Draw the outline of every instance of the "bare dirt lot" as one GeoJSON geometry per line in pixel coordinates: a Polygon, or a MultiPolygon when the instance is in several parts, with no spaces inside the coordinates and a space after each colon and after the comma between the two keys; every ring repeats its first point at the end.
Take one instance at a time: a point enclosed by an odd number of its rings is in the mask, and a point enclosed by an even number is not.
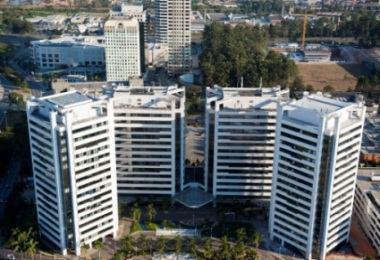
{"type": "Polygon", "coordinates": [[[361,75],[366,74],[366,70],[359,64],[348,64],[322,63],[296,63],[299,71],[299,76],[302,78],[305,85],[312,85],[315,90],[322,90],[326,85],[330,85],[337,91],[345,91],[349,89],[349,88],[354,89],[357,83],[357,78],[361,75]]]}

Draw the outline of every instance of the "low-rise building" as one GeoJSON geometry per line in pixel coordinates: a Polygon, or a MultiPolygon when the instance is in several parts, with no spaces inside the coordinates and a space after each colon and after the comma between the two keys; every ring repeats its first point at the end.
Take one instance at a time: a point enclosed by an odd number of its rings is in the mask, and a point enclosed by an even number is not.
{"type": "Polygon", "coordinates": [[[304,56],[303,59],[304,61],[311,62],[319,62],[330,61],[331,59],[331,51],[329,47],[324,46],[317,44],[308,44],[303,51],[304,56]]]}
{"type": "Polygon", "coordinates": [[[376,117],[367,117],[365,123],[364,128],[362,145],[361,152],[361,162],[368,163],[372,165],[380,165],[380,116],[376,117]]]}
{"type": "Polygon", "coordinates": [[[376,250],[379,256],[380,254],[380,168],[359,168],[357,181],[356,184],[356,190],[354,208],[355,215],[358,217],[359,223],[368,239],[369,239],[371,244],[376,250]]]}
{"type": "Polygon", "coordinates": [[[44,72],[48,72],[54,70],[61,70],[72,71],[85,74],[101,73],[105,71],[104,37],[84,36],[74,37],[76,36],[63,36],[57,39],[32,41],[30,49],[31,59],[39,71],[44,72]]]}
{"type": "Polygon", "coordinates": [[[36,31],[41,31],[43,32],[55,30],[53,31],[60,31],[64,29],[69,19],[66,15],[62,15],[58,14],[56,15],[52,15],[44,17],[39,17],[41,16],[31,18],[27,18],[27,21],[31,22],[33,25],[36,31]]]}
{"type": "Polygon", "coordinates": [[[200,12],[201,11],[193,11],[191,17],[191,31],[194,32],[203,32],[205,28],[205,22],[204,18],[200,12]]]}

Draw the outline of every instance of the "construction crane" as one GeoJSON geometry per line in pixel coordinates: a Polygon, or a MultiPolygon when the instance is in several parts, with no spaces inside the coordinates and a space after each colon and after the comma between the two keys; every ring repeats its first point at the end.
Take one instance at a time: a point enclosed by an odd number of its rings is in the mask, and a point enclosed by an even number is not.
{"type": "Polygon", "coordinates": [[[307,9],[305,9],[303,24],[302,37],[301,42],[301,46],[302,50],[304,49],[305,45],[306,32],[307,28],[307,9]]]}

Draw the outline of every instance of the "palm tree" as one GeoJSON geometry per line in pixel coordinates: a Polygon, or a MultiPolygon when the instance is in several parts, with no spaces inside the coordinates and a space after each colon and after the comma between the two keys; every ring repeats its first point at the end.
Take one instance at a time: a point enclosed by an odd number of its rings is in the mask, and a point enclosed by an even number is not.
{"type": "Polygon", "coordinates": [[[190,255],[196,259],[197,259],[197,247],[195,238],[191,238],[191,240],[189,242],[189,251],[190,255]]]}
{"type": "Polygon", "coordinates": [[[249,247],[247,249],[246,247],[245,259],[248,260],[256,260],[257,258],[257,253],[256,249],[249,247]]]}
{"type": "Polygon", "coordinates": [[[179,256],[182,251],[182,245],[183,247],[182,239],[181,237],[177,235],[175,238],[175,251],[177,259],[179,259],[179,256]]]}
{"type": "Polygon", "coordinates": [[[141,211],[137,203],[135,203],[132,208],[131,211],[131,216],[134,221],[138,223],[139,221],[140,223],[141,215],[141,211]]]}
{"type": "Polygon", "coordinates": [[[157,211],[155,209],[153,204],[151,202],[146,208],[148,218],[149,222],[152,222],[157,213],[157,211]]]}
{"type": "Polygon", "coordinates": [[[262,241],[263,241],[263,237],[262,236],[259,232],[254,232],[253,236],[251,240],[252,243],[255,247],[257,249],[262,241]]]}
{"type": "Polygon", "coordinates": [[[34,238],[34,232],[31,227],[26,231],[21,231],[20,229],[16,228],[12,229],[10,238],[7,242],[7,245],[9,248],[19,252],[25,252],[29,254],[35,254],[37,249],[37,242],[34,238]]]}
{"type": "Polygon", "coordinates": [[[230,259],[232,258],[231,253],[231,247],[229,242],[227,236],[223,236],[221,240],[222,243],[219,249],[218,254],[218,259],[226,259],[224,260],[230,259]]]}
{"type": "Polygon", "coordinates": [[[140,249],[139,252],[140,255],[146,255],[146,251],[148,246],[148,242],[147,237],[145,234],[141,234],[138,239],[136,245],[136,247],[140,249]]]}
{"type": "Polygon", "coordinates": [[[207,239],[204,244],[203,251],[203,257],[208,260],[209,260],[213,259],[214,255],[214,252],[211,238],[207,238],[207,239]]]}
{"type": "Polygon", "coordinates": [[[246,249],[246,247],[243,241],[239,241],[237,242],[236,242],[232,250],[232,258],[235,259],[245,259],[246,249]]]}
{"type": "Polygon", "coordinates": [[[244,228],[240,228],[236,230],[236,238],[238,242],[244,242],[246,239],[247,234],[245,229],[244,228]]]}
{"type": "Polygon", "coordinates": [[[133,244],[132,237],[128,235],[123,239],[122,244],[121,250],[123,254],[126,258],[130,258],[134,256],[135,252],[135,250],[133,244]]]}
{"type": "Polygon", "coordinates": [[[166,247],[166,239],[162,236],[160,236],[157,241],[157,249],[161,259],[163,255],[164,255],[166,247]]]}

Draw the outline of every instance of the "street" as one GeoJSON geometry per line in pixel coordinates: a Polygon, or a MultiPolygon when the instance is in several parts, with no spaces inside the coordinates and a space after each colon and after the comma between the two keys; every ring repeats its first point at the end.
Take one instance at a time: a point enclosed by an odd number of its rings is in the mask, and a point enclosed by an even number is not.
{"type": "MultiPolygon", "coordinates": [[[[7,61],[8,66],[18,73],[22,78],[22,79],[26,80],[29,86],[32,96],[40,96],[49,88],[47,84],[43,82],[38,80],[28,71],[27,71],[18,64],[22,61],[27,61],[29,58],[29,49],[27,46],[31,40],[35,40],[35,38],[28,36],[20,36],[6,35],[2,35],[0,38],[0,42],[11,44],[16,47],[15,48],[11,59],[7,61]]],[[[12,82],[8,81],[3,75],[0,75],[0,100],[8,96],[9,91],[17,88],[20,86],[15,86],[12,82]]]]}
{"type": "Polygon", "coordinates": [[[20,160],[14,156],[13,156],[8,167],[8,170],[0,180],[0,220],[5,212],[7,201],[13,189],[14,184],[19,180],[19,173],[21,165],[20,164],[20,160]]]}

